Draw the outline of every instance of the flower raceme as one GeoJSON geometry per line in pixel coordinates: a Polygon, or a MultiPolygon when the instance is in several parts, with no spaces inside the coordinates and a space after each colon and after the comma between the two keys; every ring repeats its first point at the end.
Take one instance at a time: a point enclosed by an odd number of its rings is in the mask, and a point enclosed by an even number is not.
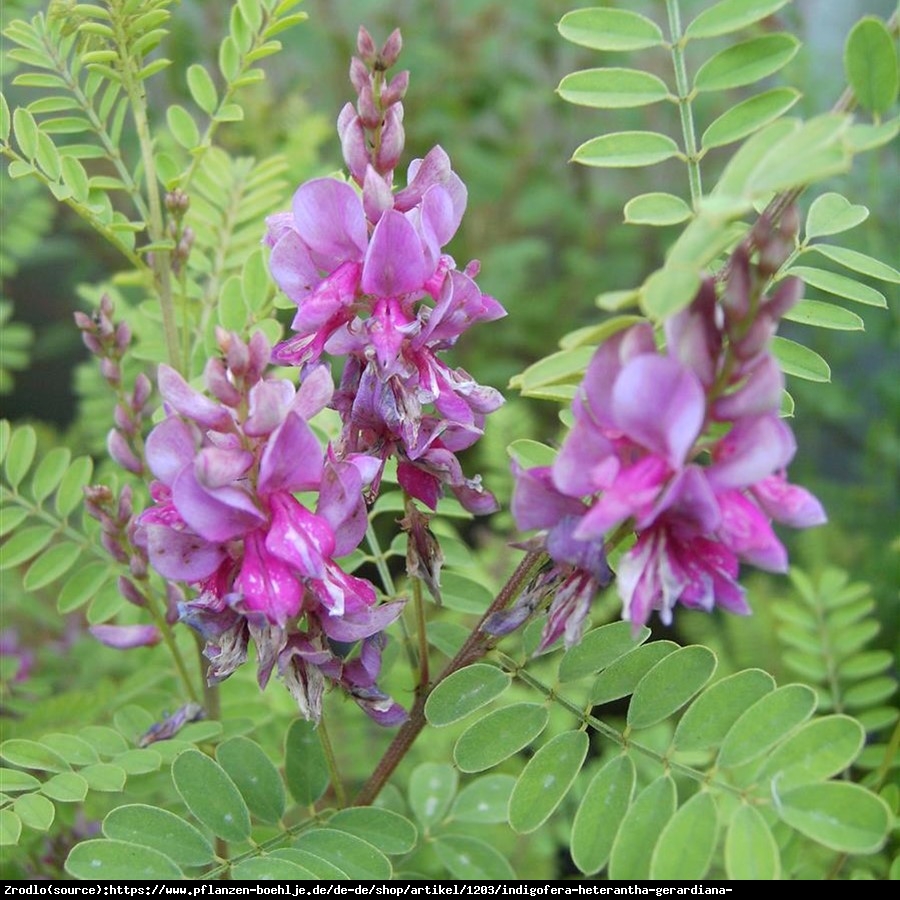
{"type": "Polygon", "coordinates": [[[324,678],[352,687],[364,676],[361,705],[382,721],[396,721],[404,713],[374,687],[381,651],[365,650],[366,663],[344,663],[330,642],[350,643],[362,640],[379,649],[378,633],[399,615],[401,603],[377,605],[375,590],[369,582],[345,573],[334,560],[357,548],[368,523],[362,489],[378,469],[378,461],[360,454],[338,459],[330,446],[325,451],[307,422],[330,401],[334,386],[327,368],[312,369],[297,390],[288,380],[263,377],[272,349],[260,332],[245,345],[235,334],[219,333],[224,359],[211,359],[204,374],[210,396],[192,389],[176,371],[162,364],[158,381],[168,416],[150,432],[146,445],[147,464],[156,479],[150,488],[155,504],[140,514],[138,535],[154,568],[166,578],[195,586],[198,598],[181,604],[181,617],[206,639],[210,681],[221,681],[245,660],[249,639],[256,643],[261,685],[267,681],[275,664],[307,717],[319,718],[324,678]],[[318,494],[314,512],[295,497],[297,493],[318,494]]]}
{"type": "MultiPolygon", "coordinates": [[[[786,280],[770,299],[760,289],[766,274],[751,266],[744,247],[732,256],[730,277],[720,299],[711,279],[704,283],[691,305],[665,322],[666,349],[658,351],[650,323],[640,323],[616,334],[596,351],[573,403],[574,424],[552,466],[516,471],[517,483],[511,507],[519,528],[541,530],[547,551],[558,566],[590,573],[596,588],[598,569],[578,562],[578,553],[600,555],[606,535],[623,526],[635,531],[636,543],[621,557],[616,578],[625,618],[639,628],[656,609],[665,624],[670,624],[675,603],[708,611],[718,606],[743,615],[750,611],[737,577],[741,561],[778,573],[787,569],[787,553],[771,527],[771,520],[801,528],[824,523],[824,509],[809,492],[786,481],[784,470],[797,450],[792,432],[778,414],[784,378],[768,346],[781,315],[799,297],[800,281],[786,280]]],[[[565,629],[568,643],[579,633],[585,610],[582,603],[565,629]]]]}
{"type": "Polygon", "coordinates": [[[472,324],[505,316],[504,307],[476,287],[477,262],[460,269],[443,249],[458,229],[466,206],[467,190],[440,146],[409,165],[405,187],[394,188],[394,170],[403,147],[402,100],[409,78],[404,71],[385,84],[384,73],[400,52],[400,36],[395,31],[378,53],[368,33],[361,29],[358,44],[360,54],[351,67],[351,79],[358,94],[356,108],[347,103],[337,122],[351,182],[319,177],[298,187],[290,211],[269,217],[266,243],[271,246],[270,269],[277,284],[298,307],[292,326],[296,334],[275,348],[274,360],[309,371],[324,355],[346,358],[340,385],[332,403],[343,421],[338,455],[359,453],[398,458],[398,478],[406,493],[434,508],[445,485],[473,513],[495,511],[496,500],[476,479],[465,478],[455,454],[475,443],[482,434],[485,416],[504,402],[498,390],[477,384],[465,370],[452,368],[440,358],[472,324]]]}

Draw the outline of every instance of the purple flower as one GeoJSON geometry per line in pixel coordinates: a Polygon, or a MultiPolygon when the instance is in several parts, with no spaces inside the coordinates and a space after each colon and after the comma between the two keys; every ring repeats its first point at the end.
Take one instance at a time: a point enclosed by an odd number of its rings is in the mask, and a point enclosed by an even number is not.
{"type": "MultiPolygon", "coordinates": [[[[666,350],[658,352],[650,326],[642,323],[612,336],[594,355],[572,406],[574,423],[552,467],[523,471],[515,466],[516,486],[511,509],[520,529],[540,529],[542,542],[557,566],[569,565],[595,580],[606,534],[623,525],[636,532],[637,542],[622,556],[618,569],[618,589],[623,602],[623,616],[639,628],[656,609],[664,623],[670,624],[675,603],[709,611],[718,606],[743,615],[750,612],[737,578],[741,561],[775,572],[787,571],[787,553],[771,527],[771,519],[800,528],[826,521],[820,503],[804,489],[786,483],[784,470],[796,451],[793,433],[777,415],[784,379],[767,345],[779,317],[799,292],[795,283],[783,287],[770,299],[747,295],[761,279],[751,275],[746,254],[737,252],[726,297],[720,305],[711,281],[704,283],[692,304],[665,322],[666,350]]],[[[586,613],[584,597],[572,579],[557,587],[547,627],[560,633],[559,621],[567,619],[566,638],[579,629],[586,613]]]]}
{"type": "Polygon", "coordinates": [[[151,565],[166,578],[195,585],[199,593],[195,599],[180,604],[181,617],[206,639],[210,681],[226,679],[246,658],[249,641],[256,643],[260,683],[265,684],[280,652],[294,636],[312,628],[335,640],[354,642],[377,634],[399,615],[401,604],[378,605],[375,590],[368,581],[343,572],[335,560],[356,549],[368,524],[363,490],[376,474],[379,461],[354,453],[339,459],[330,448],[325,452],[307,421],[327,405],[334,391],[331,376],[323,366],[311,369],[298,390],[285,380],[262,377],[270,346],[258,339],[245,346],[233,335],[219,335],[228,365],[207,367],[207,386],[217,401],[193,389],[173,370],[161,365],[159,387],[169,414],[147,437],[146,460],[156,479],[150,491],[156,503],[139,516],[138,540],[145,545],[151,565]],[[302,492],[318,492],[315,509],[307,508],[295,495],[302,492]]]}

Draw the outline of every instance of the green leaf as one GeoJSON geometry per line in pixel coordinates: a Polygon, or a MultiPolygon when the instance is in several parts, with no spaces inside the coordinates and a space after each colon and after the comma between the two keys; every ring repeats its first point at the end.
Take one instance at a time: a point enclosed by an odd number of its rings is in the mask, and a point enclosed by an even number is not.
{"type": "Polygon", "coordinates": [[[869,151],[883,146],[893,141],[900,131],[900,119],[894,118],[877,124],[855,123],[851,125],[847,131],[845,139],[852,152],[857,154],[869,151]]]}
{"type": "Polygon", "coordinates": [[[37,151],[38,133],[38,128],[34,118],[28,110],[22,107],[18,107],[13,111],[12,126],[15,137],[23,156],[29,160],[33,160],[37,151]]]}
{"type": "Polygon", "coordinates": [[[23,585],[26,591],[33,591],[42,588],[56,580],[68,571],[83,554],[85,549],[74,543],[66,541],[50,547],[31,563],[23,579],[23,585]]]}
{"type": "Polygon", "coordinates": [[[777,335],[772,339],[772,351],[782,369],[786,374],[816,382],[829,382],[831,377],[830,368],[825,360],[814,351],[798,343],[777,335]]]}
{"type": "Polygon", "coordinates": [[[9,808],[2,808],[0,811],[0,846],[8,846],[17,844],[21,835],[22,826],[22,822],[13,810],[9,808]]]}
{"type": "Polygon", "coordinates": [[[803,834],[836,851],[846,853],[873,853],[882,848],[892,822],[892,815],[885,802],[860,785],[848,782],[826,782],[801,786],[785,793],[777,799],[775,807],[782,820],[803,834]]]}
{"type": "Polygon", "coordinates": [[[324,794],[330,783],[328,765],[318,736],[312,723],[301,719],[295,719],[291,724],[285,740],[285,775],[288,788],[294,799],[302,806],[311,806],[324,794]]]}
{"type": "Polygon", "coordinates": [[[252,814],[262,821],[273,824],[277,823],[284,813],[286,800],[284,787],[280,774],[261,747],[249,738],[238,736],[221,743],[216,749],[216,759],[238,788],[252,814]]]}
{"type": "Polygon", "coordinates": [[[61,157],[61,176],[64,183],[71,189],[73,197],[80,202],[86,203],[89,195],[89,180],[84,166],[74,156],[66,155],[61,157]]]}
{"type": "MultiPolygon", "coordinates": [[[[643,321],[643,317],[636,315],[618,315],[612,316],[597,324],[585,326],[568,333],[560,339],[560,346],[566,350],[585,345],[596,347],[615,334],[643,321]]],[[[552,455],[547,463],[536,462],[531,465],[550,464],[555,459],[556,451],[552,451],[552,455]]],[[[513,442],[510,446],[514,446],[519,442],[513,442]]]]}
{"type": "Polygon", "coordinates": [[[5,506],[0,508],[0,536],[5,536],[16,529],[27,519],[29,514],[27,509],[15,506],[5,506]]]}
{"type": "Polygon", "coordinates": [[[86,563],[66,581],[61,590],[57,602],[57,610],[63,614],[68,614],[83,605],[95,595],[111,576],[111,565],[106,562],[95,561],[86,563]]]}
{"type": "Polygon", "coordinates": [[[789,0],[722,0],[722,1],[702,11],[688,26],[685,31],[685,37],[690,39],[707,38],[735,32],[769,16],[786,4],[789,0]]]}
{"type": "Polygon", "coordinates": [[[718,828],[718,816],[715,802],[710,792],[701,790],[680,806],[663,828],[652,854],[650,869],[650,878],[666,881],[698,880],[704,878],[711,863],[716,844],[718,828]]]}
{"type": "Polygon", "coordinates": [[[867,255],[851,249],[827,244],[812,244],[803,252],[816,252],[852,270],[876,279],[892,283],[900,283],[900,271],[879,260],[867,255]]]}
{"type": "Polygon", "coordinates": [[[749,669],[738,672],[719,681],[708,688],[692,703],[678,723],[673,740],[676,749],[692,751],[703,750],[717,746],[725,736],[738,718],[748,707],[775,688],[775,682],[771,675],[761,669],[749,669]]]}
{"type": "Polygon", "coordinates": [[[79,736],[95,748],[101,756],[114,757],[124,752],[130,752],[127,743],[120,733],[111,728],[103,726],[87,726],[79,731],[79,736]]]}
{"type": "Polygon", "coordinates": [[[451,765],[439,763],[422,763],[411,774],[409,784],[409,800],[411,809],[422,826],[426,831],[443,820],[450,808],[457,789],[458,775],[451,765]]]}
{"type": "Polygon", "coordinates": [[[280,858],[292,862],[311,873],[316,878],[326,880],[347,880],[348,876],[343,870],[317,855],[305,850],[294,847],[290,848],[281,848],[270,853],[269,857],[280,858]]]}
{"type": "Polygon", "coordinates": [[[526,397],[537,388],[562,382],[576,382],[580,381],[589,362],[593,355],[595,347],[582,347],[577,349],[557,352],[538,361],[510,380],[510,387],[519,389],[526,397]]]}
{"type": "Polygon", "coordinates": [[[828,192],[816,198],[812,203],[807,214],[805,234],[807,242],[814,238],[843,232],[851,229],[865,220],[869,214],[869,210],[865,206],[852,204],[841,194],[834,192],[828,192]]]}
{"type": "Polygon", "coordinates": [[[452,808],[451,818],[456,821],[478,823],[499,823],[508,821],[508,808],[509,798],[516,781],[513,776],[504,774],[489,774],[475,779],[465,786],[458,794],[452,808]]]}
{"type": "Polygon", "coordinates": [[[329,820],[329,826],[341,831],[356,835],[376,847],[382,852],[389,855],[405,854],[411,852],[416,846],[418,835],[416,827],[410,820],[395,812],[374,807],[341,809],[329,820]]]}
{"type": "Polygon", "coordinates": [[[240,55],[240,51],[233,37],[229,34],[222,41],[219,48],[218,59],[219,68],[226,82],[232,82],[239,75],[241,64],[240,55]]]}
{"type": "Polygon", "coordinates": [[[887,303],[885,297],[882,293],[850,277],[818,268],[802,266],[791,266],[783,275],[792,275],[802,278],[807,285],[818,288],[826,292],[868,305],[886,309],[887,303]]]}
{"type": "Polygon", "coordinates": [[[552,464],[556,457],[557,451],[543,443],[528,439],[516,439],[507,448],[507,454],[521,466],[525,468],[548,466],[552,464]]]}
{"type": "Polygon", "coordinates": [[[809,718],[815,710],[816,702],[815,692],[805,685],[793,684],[778,688],[762,697],[743,712],[724,738],[718,757],[718,766],[729,768],[757,759],[809,718]]]}
{"type": "Polygon", "coordinates": [[[60,802],[67,802],[80,803],[87,797],[88,785],[84,778],[74,772],[62,772],[54,775],[41,785],[41,792],[51,799],[60,802]]]}
{"type": "Polygon", "coordinates": [[[39,831],[48,831],[55,819],[56,808],[51,800],[39,793],[34,793],[18,797],[12,807],[15,814],[26,827],[39,831]]]}
{"type": "Polygon", "coordinates": [[[115,756],[115,763],[120,766],[130,775],[137,775],[157,771],[160,767],[162,760],[158,751],[147,748],[135,748],[115,756]]]}
{"type": "Polygon", "coordinates": [[[7,142],[11,131],[11,117],[10,110],[4,95],[0,91],[0,141],[7,142]]]}
{"type": "Polygon", "coordinates": [[[71,768],[66,761],[54,750],[38,742],[26,739],[9,739],[0,744],[0,756],[7,762],[25,769],[33,769],[52,772],[66,772],[71,768]]]}
{"type": "Polygon", "coordinates": [[[70,764],[80,766],[88,765],[98,762],[99,758],[95,748],[86,741],[75,735],[64,733],[53,733],[44,736],[41,741],[43,745],[53,750],[70,764]]]}
{"type": "Polygon", "coordinates": [[[200,144],[200,135],[197,124],[188,112],[181,105],[173,104],[167,108],[167,124],[172,135],[178,144],[187,149],[192,149],[200,144]]]}
{"type": "Polygon", "coordinates": [[[775,88],[761,93],[737,104],[715,119],[702,135],[701,146],[705,150],[726,145],[743,139],[778,118],[795,105],[801,96],[799,92],[791,88],[775,88]]]}
{"type": "Polygon", "coordinates": [[[689,205],[679,197],[668,193],[660,192],[652,192],[636,196],[628,201],[624,208],[624,219],[627,224],[644,224],[656,226],[666,226],[680,223],[690,218],[693,214],[689,205]]]}
{"type": "Polygon", "coordinates": [[[120,792],[124,788],[127,778],[127,774],[121,767],[106,763],[97,763],[80,769],[79,774],[84,777],[92,791],[109,792],[120,792]]]}
{"type": "Polygon", "coordinates": [[[165,809],[142,804],[131,804],[118,807],[110,812],[103,821],[103,834],[107,838],[154,849],[167,856],[180,866],[202,866],[214,861],[215,855],[209,840],[195,827],[177,815],[165,809]]]}
{"type": "Polygon", "coordinates": [[[302,834],[295,842],[294,846],[307,851],[328,861],[345,872],[351,880],[375,880],[384,881],[391,878],[392,868],[389,859],[375,847],[355,835],[327,828],[314,828],[302,834]]]}
{"type": "Polygon", "coordinates": [[[302,865],[292,860],[271,854],[264,856],[252,857],[239,862],[232,868],[230,876],[233,880],[257,882],[262,881],[284,881],[291,882],[317,879],[314,873],[302,865]]]}
{"type": "Polygon", "coordinates": [[[556,90],[564,100],[574,104],[588,107],[608,109],[637,107],[656,103],[669,97],[669,90],[665,82],[653,75],[634,69],[609,67],[585,70],[572,73],[564,77],[556,90]]]}
{"type": "Polygon", "coordinates": [[[431,725],[444,726],[464,718],[472,712],[486,705],[506,691],[511,682],[510,677],[496,666],[485,664],[475,664],[456,671],[440,683],[429,696],[425,705],[425,715],[431,725]]]}
{"type": "Polygon", "coordinates": [[[640,792],[628,810],[616,835],[612,847],[608,872],[610,880],[645,880],[650,877],[650,864],[652,849],[664,827],[675,811],[676,805],[676,787],[670,776],[664,774],[652,782],[640,792]]]}
{"type": "Polygon", "coordinates": [[[697,268],[668,264],[647,278],[641,290],[641,306],[650,318],[660,320],[667,317],[688,305],[696,295],[701,283],[701,277],[697,268]]]}
{"type": "Polygon", "coordinates": [[[36,450],[37,438],[35,430],[31,426],[25,425],[14,430],[10,439],[5,459],[5,471],[7,479],[12,488],[17,488],[31,467],[36,450]]]}
{"type": "Polygon", "coordinates": [[[725,865],[728,878],[732,880],[776,880],[780,877],[781,863],[778,846],[766,821],[760,812],[754,807],[743,803],[733,817],[729,826],[725,842],[725,865]]]}
{"type": "Polygon", "coordinates": [[[774,787],[779,793],[799,785],[827,779],[844,771],[857,757],[865,740],[865,733],[861,725],[853,718],[843,715],[832,715],[808,722],[773,751],[758,774],[758,778],[772,778],[774,787]]]}
{"type": "Polygon", "coordinates": [[[547,725],[549,713],[543,705],[531,703],[517,703],[491,712],[467,728],[457,741],[453,752],[454,760],[462,772],[478,772],[493,767],[529,744],[538,737],[547,725]]]}
{"type": "Polygon", "coordinates": [[[176,789],[191,813],[217,836],[229,841],[240,841],[249,838],[251,830],[249,811],[233,781],[219,764],[198,750],[190,749],[179,754],[172,763],[172,776],[176,789]]]}
{"type": "Polygon", "coordinates": [[[214,113],[218,104],[217,92],[213,81],[209,73],[203,65],[196,63],[188,67],[186,75],[188,87],[192,97],[199,107],[210,116],[214,113]]]}
{"type": "Polygon", "coordinates": [[[493,599],[493,593],[482,581],[478,581],[474,575],[470,576],[459,571],[441,572],[441,594],[443,605],[455,611],[473,614],[481,614],[490,604],[493,599]]]}
{"type": "Polygon", "coordinates": [[[564,15],[557,26],[560,34],[570,42],[593,49],[607,51],[630,51],[661,45],[664,41],[663,33],[655,22],[635,12],[606,8],[589,8],[572,11],[564,15]]]}
{"type": "Polygon", "coordinates": [[[89,483],[93,470],[93,463],[91,457],[83,456],[75,459],[63,477],[56,492],[55,501],[56,511],[64,518],[68,517],[81,503],[83,499],[83,488],[89,483]]]}
{"type": "Polygon", "coordinates": [[[36,525],[18,530],[4,543],[0,557],[0,570],[12,568],[32,558],[47,546],[56,534],[55,529],[48,525],[36,525]]]}
{"type": "Polygon", "coordinates": [[[627,724],[634,729],[645,728],[660,722],[678,710],[706,684],[715,670],[717,663],[715,654],[701,644],[682,648],[667,656],[650,669],[637,684],[627,713],[627,724]]]}
{"type": "Polygon", "coordinates": [[[580,642],[565,652],[559,667],[559,680],[563,682],[575,680],[584,676],[593,674],[606,668],[618,659],[635,650],[648,639],[651,633],[650,629],[642,625],[635,636],[630,622],[620,621],[605,625],[587,632],[580,642]]]}
{"type": "Polygon", "coordinates": [[[143,880],[153,881],[172,879],[183,879],[183,874],[177,865],[167,856],[151,848],[124,842],[105,839],[96,839],[80,842],[71,851],[65,863],[65,870],[71,875],[80,879],[94,882],[98,881],[143,880]]]}
{"type": "Polygon", "coordinates": [[[827,329],[852,331],[857,330],[864,330],[865,326],[864,320],[855,313],[829,302],[805,299],[800,301],[783,315],[784,319],[798,323],[827,329]]]}
{"type": "Polygon", "coordinates": [[[600,674],[594,683],[589,700],[593,706],[619,699],[632,693],[639,682],[647,672],[661,660],[679,649],[678,645],[670,641],[656,641],[640,647],[616,661],[600,674]]]}
{"type": "Polygon", "coordinates": [[[16,769],[2,767],[0,770],[0,792],[5,793],[16,793],[24,791],[31,791],[40,787],[40,781],[32,775],[26,772],[16,769]]]}
{"type": "Polygon", "coordinates": [[[679,151],[678,145],[668,136],[654,132],[644,131],[628,131],[608,134],[591,139],[580,145],[573,153],[572,161],[595,167],[639,167],[657,164],[678,155],[679,151]]]}
{"type": "Polygon", "coordinates": [[[434,842],[435,851],[443,864],[455,879],[480,881],[497,880],[503,881],[516,879],[516,874],[504,855],[488,843],[471,836],[454,834],[446,834],[436,838],[434,842]]]}
{"type": "Polygon", "coordinates": [[[790,61],[799,50],[800,41],[792,35],[785,33],[776,33],[734,44],[715,54],[698,69],[694,81],[695,90],[703,92],[726,90],[754,83],[775,73],[790,61]]]}
{"type": "Polygon", "coordinates": [[[580,871],[587,875],[598,873],[607,862],[617,833],[631,803],[636,777],[634,764],[626,754],[614,758],[595,774],[584,794],[573,822],[571,836],[571,853],[573,861],[580,871]]]}
{"type": "Polygon", "coordinates": [[[850,31],[845,45],[844,62],[848,82],[861,106],[877,115],[887,112],[896,100],[898,92],[898,65],[894,39],[883,21],[873,16],[866,16],[856,23],[850,31]]]}
{"type": "Polygon", "coordinates": [[[582,731],[568,731],[557,735],[539,749],[529,761],[517,781],[510,798],[509,819],[511,827],[519,833],[530,833],[540,827],[561,803],[581,769],[589,747],[588,735],[582,731]]]}

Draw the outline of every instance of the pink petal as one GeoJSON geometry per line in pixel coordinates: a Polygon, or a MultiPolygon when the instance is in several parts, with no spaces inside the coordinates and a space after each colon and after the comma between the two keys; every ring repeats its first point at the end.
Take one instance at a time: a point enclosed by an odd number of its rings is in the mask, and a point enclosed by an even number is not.
{"type": "Polygon", "coordinates": [[[354,550],[359,544],[365,534],[368,523],[366,507],[362,492],[362,478],[359,471],[352,463],[338,461],[330,451],[324,467],[316,513],[330,525],[335,537],[334,556],[342,556],[354,550]]]}
{"type": "Polygon", "coordinates": [[[804,528],[824,524],[827,520],[826,513],[817,498],[804,488],[789,484],[781,472],[755,483],[751,489],[753,496],[767,515],[779,522],[797,528],[804,528]]]}
{"type": "Polygon", "coordinates": [[[269,434],[282,422],[295,397],[295,390],[292,384],[284,379],[272,379],[258,382],[250,389],[248,415],[244,425],[244,433],[253,437],[257,437],[269,434]]]}
{"type": "Polygon", "coordinates": [[[292,205],[296,228],[302,240],[310,250],[312,259],[318,267],[330,272],[345,261],[361,261],[367,247],[367,227],[361,199],[351,185],[332,178],[320,178],[304,183],[295,193],[292,205]]]}
{"type": "Polygon", "coordinates": [[[362,290],[366,293],[381,297],[398,296],[419,290],[430,274],[420,238],[412,224],[400,213],[394,210],[387,210],[375,227],[365,260],[361,282],[362,290]]]}
{"type": "Polygon", "coordinates": [[[197,480],[193,468],[185,468],[176,478],[172,487],[173,502],[179,513],[192,530],[208,541],[217,542],[227,541],[240,536],[262,524],[264,520],[249,494],[239,487],[227,486],[216,488],[203,487],[197,480]]]}
{"type": "Polygon", "coordinates": [[[170,407],[180,414],[202,425],[221,430],[228,430],[233,423],[230,411],[189,386],[183,377],[175,370],[165,364],[160,364],[158,370],[158,388],[163,398],[170,407]]]}
{"type": "Polygon", "coordinates": [[[283,233],[274,246],[269,259],[269,268],[273,278],[283,292],[294,302],[299,303],[318,285],[322,278],[318,268],[311,258],[309,249],[296,231],[292,228],[283,233]]]}
{"type": "Polygon", "coordinates": [[[304,420],[294,412],[289,412],[284,421],[269,438],[261,457],[258,485],[258,492],[263,495],[279,491],[299,491],[313,489],[318,486],[322,473],[323,451],[318,439],[304,420]]]}
{"type": "Polygon", "coordinates": [[[707,477],[715,490],[747,487],[785,467],[795,453],[796,445],[791,429],[774,414],[739,419],[732,428],[715,446],[712,453],[713,463],[707,470],[707,477]]]}
{"type": "Polygon", "coordinates": [[[199,484],[207,488],[219,488],[233,483],[246,473],[254,461],[253,454],[245,450],[237,449],[225,449],[214,447],[207,447],[199,451],[194,461],[194,473],[199,484]]]}
{"type": "Polygon", "coordinates": [[[719,398],[715,403],[714,410],[715,417],[720,420],[733,420],[741,417],[778,412],[784,387],[784,375],[776,360],[767,353],[756,363],[736,390],[719,398]]]}
{"type": "Polygon", "coordinates": [[[288,493],[278,493],[271,496],[272,523],[265,541],[269,553],[292,565],[304,576],[319,579],[324,578],[326,561],[334,554],[335,540],[331,527],[325,519],[310,512],[288,493]]]}
{"type": "Polygon", "coordinates": [[[327,366],[321,365],[307,371],[292,403],[292,410],[303,419],[308,421],[327,406],[331,400],[334,392],[334,384],[330,371],[327,366]]]}
{"type": "Polygon", "coordinates": [[[268,551],[264,533],[258,530],[247,536],[244,543],[244,553],[240,573],[235,582],[235,589],[242,593],[245,607],[250,611],[263,613],[270,623],[281,625],[299,613],[303,587],[291,567],[268,551]]]}
{"type": "Polygon", "coordinates": [[[719,501],[722,514],[722,522],[718,531],[718,535],[723,544],[745,561],[765,570],[776,572],[786,572],[788,567],[788,557],[785,549],[774,533],[767,517],[755,504],[738,491],[729,491],[719,495],[719,501]]]}
{"type": "Polygon", "coordinates": [[[697,438],[704,421],[705,409],[705,393],[696,375],[675,360],[653,354],[643,354],[629,361],[619,375],[613,388],[612,401],[615,422],[630,439],[667,460],[673,469],[681,466],[697,438]]]}

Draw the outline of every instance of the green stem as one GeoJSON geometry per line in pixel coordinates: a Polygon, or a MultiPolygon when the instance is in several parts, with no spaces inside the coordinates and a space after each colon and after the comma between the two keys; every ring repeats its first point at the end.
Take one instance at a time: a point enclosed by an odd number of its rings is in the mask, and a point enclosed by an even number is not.
{"type": "Polygon", "coordinates": [[[411,583],[414,605],[418,638],[418,675],[417,692],[427,692],[430,678],[429,667],[429,657],[426,626],[426,619],[421,580],[411,575],[411,583]]]}
{"type": "Polygon", "coordinates": [[[426,725],[424,710],[426,700],[432,690],[452,673],[480,659],[492,648],[498,639],[482,630],[482,626],[491,615],[510,606],[549,559],[543,551],[531,551],[521,561],[495,599],[485,612],[460,649],[431,686],[417,694],[409,715],[382,757],[372,774],[352,803],[357,806],[364,806],[372,803],[426,725]]]}
{"type": "Polygon", "coordinates": [[[684,50],[686,40],[682,33],[678,0],[666,0],[671,42],[670,46],[676,81],[677,96],[691,196],[692,206],[696,210],[703,195],[696,136],[691,105],[694,94],[691,88],[687,73],[684,50]]]}
{"type": "Polygon", "coordinates": [[[324,712],[316,729],[319,736],[320,742],[327,764],[338,807],[343,809],[347,804],[347,798],[343,782],[339,774],[336,757],[325,723],[324,712]]]}
{"type": "MultiPolygon", "coordinates": [[[[122,84],[129,98],[132,115],[140,148],[148,205],[146,221],[147,234],[152,244],[161,243],[165,237],[165,222],[156,170],[152,136],[147,111],[146,91],[139,77],[141,59],[133,56],[126,31],[120,18],[114,16],[113,21],[122,69],[122,84]]],[[[163,331],[169,362],[176,370],[183,371],[183,367],[171,283],[170,254],[162,249],[153,252],[152,267],[163,320],[163,331]]]]}

